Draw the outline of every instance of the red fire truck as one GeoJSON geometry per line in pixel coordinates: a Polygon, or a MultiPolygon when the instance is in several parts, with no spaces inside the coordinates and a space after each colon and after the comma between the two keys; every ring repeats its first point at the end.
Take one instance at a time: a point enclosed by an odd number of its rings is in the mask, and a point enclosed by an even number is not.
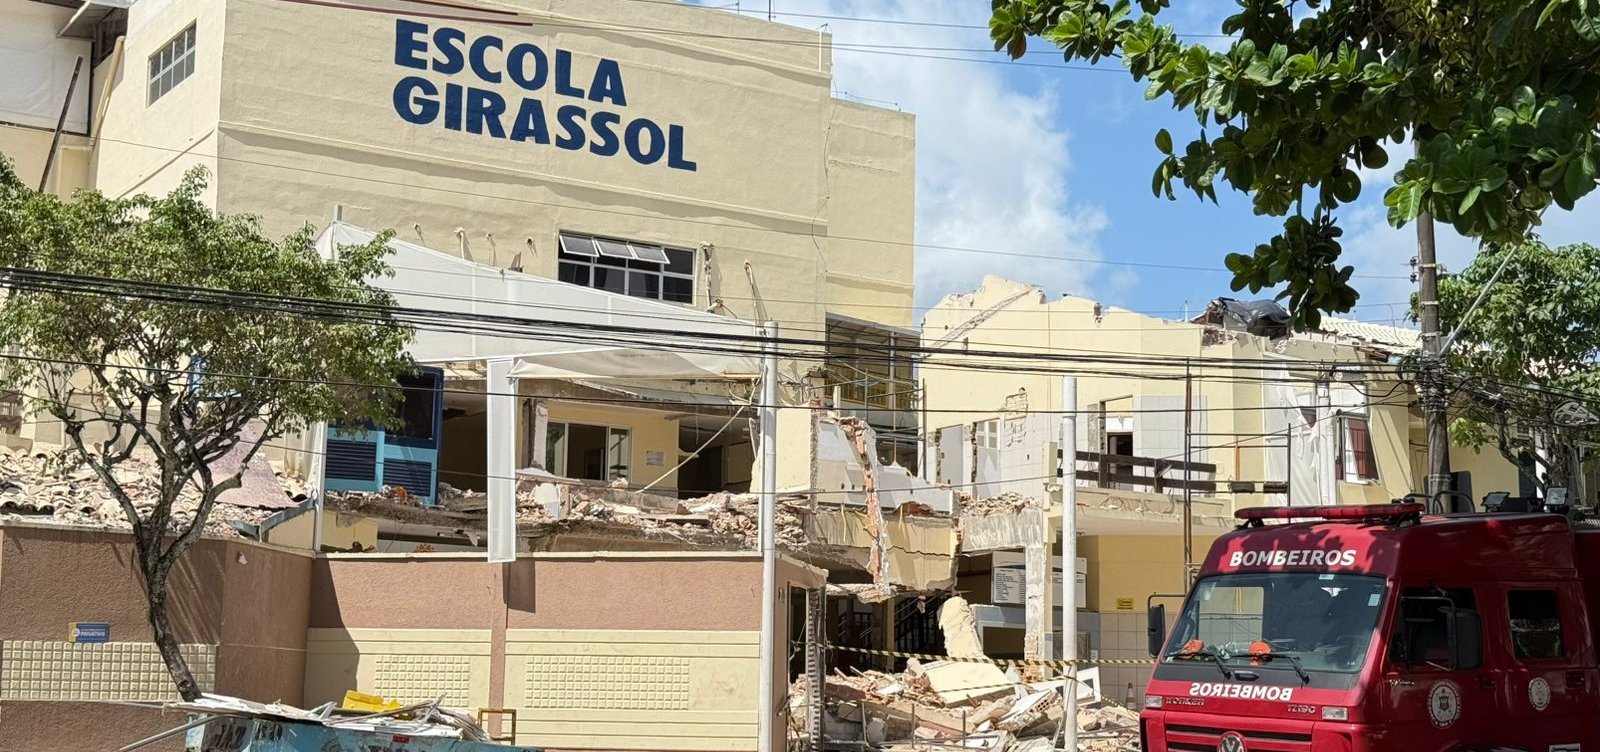
{"type": "Polygon", "coordinates": [[[1428,514],[1422,504],[1240,510],[1241,527],[1215,541],[1168,635],[1163,607],[1151,607],[1151,647],[1156,663],[1141,716],[1141,743],[1147,752],[1342,752],[1486,750],[1600,752],[1600,676],[1596,667],[1595,605],[1600,602],[1600,531],[1584,532],[1565,515],[1552,513],[1428,514]]]}

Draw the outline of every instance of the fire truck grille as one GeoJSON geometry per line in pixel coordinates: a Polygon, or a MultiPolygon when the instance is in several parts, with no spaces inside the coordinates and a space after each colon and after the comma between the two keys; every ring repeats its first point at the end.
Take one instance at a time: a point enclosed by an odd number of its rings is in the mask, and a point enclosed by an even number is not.
{"type": "Polygon", "coordinates": [[[1309,752],[1311,748],[1311,733],[1279,732],[1177,724],[1171,724],[1166,727],[1167,748],[1175,752],[1240,752],[1234,748],[1223,748],[1223,736],[1236,733],[1248,752],[1309,752]]]}

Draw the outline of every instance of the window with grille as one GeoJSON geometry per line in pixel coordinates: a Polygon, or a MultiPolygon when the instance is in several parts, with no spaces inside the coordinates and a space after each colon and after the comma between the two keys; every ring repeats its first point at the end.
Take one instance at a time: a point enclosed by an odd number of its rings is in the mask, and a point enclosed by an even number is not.
{"type": "Polygon", "coordinates": [[[1541,589],[1531,590],[1513,590],[1508,593],[1508,613],[1515,656],[1520,659],[1550,659],[1561,658],[1565,656],[1559,595],[1556,590],[1541,589]]]}
{"type": "Polygon", "coordinates": [[[148,103],[153,103],[193,74],[195,67],[196,26],[191,24],[149,57],[148,103]]]}
{"type": "Polygon", "coordinates": [[[1339,450],[1337,454],[1337,472],[1340,479],[1349,482],[1375,481],[1378,477],[1376,462],[1366,417],[1355,415],[1340,415],[1338,427],[1339,450]]]}
{"type": "Polygon", "coordinates": [[[694,303],[695,252],[638,242],[566,233],[559,234],[558,275],[560,281],[631,296],[685,304],[694,303]]]}

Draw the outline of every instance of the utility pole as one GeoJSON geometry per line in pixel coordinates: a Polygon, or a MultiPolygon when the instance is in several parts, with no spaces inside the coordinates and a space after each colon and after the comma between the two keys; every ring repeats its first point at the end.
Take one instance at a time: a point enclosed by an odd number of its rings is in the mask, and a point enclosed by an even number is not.
{"type": "Polygon", "coordinates": [[[1194,574],[1193,545],[1192,490],[1192,446],[1193,386],[1191,363],[1186,359],[1185,364],[1184,418],[1183,441],[1183,527],[1184,577],[1186,586],[1192,583],[1194,574]]]}
{"type": "MultiPolygon", "coordinates": [[[[1436,258],[1435,228],[1432,213],[1424,209],[1416,218],[1418,245],[1417,261],[1421,334],[1423,355],[1419,379],[1420,399],[1425,418],[1428,468],[1425,490],[1430,497],[1451,489],[1447,401],[1444,391],[1442,355],[1443,351],[1438,310],[1438,270],[1436,258]]],[[[1413,129],[1413,141],[1419,153],[1421,148],[1413,129]]]]}
{"type": "Polygon", "coordinates": [[[1064,376],[1062,390],[1062,418],[1060,432],[1062,479],[1061,483],[1062,513],[1061,537],[1062,587],[1059,595],[1062,619],[1060,656],[1065,663],[1063,689],[1063,714],[1064,750],[1077,750],[1077,667],[1073,662],[1080,658],[1077,652],[1076,573],[1076,548],[1077,525],[1076,517],[1077,387],[1075,376],[1064,376]]]}
{"type": "Polygon", "coordinates": [[[778,401],[777,324],[770,321],[764,324],[761,364],[761,403],[759,409],[760,452],[761,458],[759,539],[762,564],[762,599],[761,630],[759,638],[758,752],[774,752],[773,731],[775,687],[776,636],[775,632],[776,586],[775,513],[777,480],[776,469],[777,405],[778,401]]]}

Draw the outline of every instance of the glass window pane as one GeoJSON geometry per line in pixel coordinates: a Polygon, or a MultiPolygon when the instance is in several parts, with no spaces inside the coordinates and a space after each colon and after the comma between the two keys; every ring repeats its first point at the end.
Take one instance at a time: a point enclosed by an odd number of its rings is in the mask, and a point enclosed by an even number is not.
{"type": "Polygon", "coordinates": [[[586,237],[562,233],[559,237],[561,251],[575,256],[590,257],[598,256],[593,239],[586,237]]]}
{"type": "Polygon", "coordinates": [[[635,297],[660,299],[660,276],[646,272],[632,271],[629,274],[628,294],[635,297]]]}
{"type": "Polygon", "coordinates": [[[659,264],[665,264],[668,260],[667,256],[662,248],[653,245],[634,243],[629,243],[635,258],[646,261],[659,264]]]}
{"type": "Polygon", "coordinates": [[[590,283],[590,267],[581,264],[571,263],[560,263],[558,267],[558,280],[564,282],[588,287],[590,283]]]}
{"type": "Polygon", "coordinates": [[[666,270],[673,273],[693,276],[694,272],[694,266],[695,252],[677,249],[664,249],[667,262],[666,270]]]}
{"type": "Polygon", "coordinates": [[[694,303],[693,281],[688,279],[667,276],[662,279],[662,299],[673,302],[689,304],[694,303]]]}
{"type": "Polygon", "coordinates": [[[618,268],[626,268],[631,262],[628,260],[605,256],[600,256],[593,260],[595,264],[608,266],[618,268]]]}
{"type": "Polygon", "coordinates": [[[602,238],[595,238],[594,241],[601,255],[624,260],[636,258],[629,244],[625,242],[602,238]]]}
{"type": "Polygon", "coordinates": [[[547,423],[545,469],[553,474],[560,476],[566,476],[566,427],[566,423],[547,423]]]}
{"type": "Polygon", "coordinates": [[[631,452],[631,438],[628,430],[612,428],[609,433],[607,456],[609,479],[614,480],[628,477],[630,468],[631,452]]]}
{"type": "Polygon", "coordinates": [[[193,73],[195,64],[195,55],[192,53],[186,56],[183,65],[183,74],[182,78],[186,79],[193,73]]]}
{"type": "Polygon", "coordinates": [[[596,266],[593,270],[593,278],[592,287],[620,294],[625,293],[626,271],[596,266]]]}
{"type": "Polygon", "coordinates": [[[1515,653],[1518,658],[1541,659],[1561,658],[1565,654],[1562,636],[1562,627],[1558,593],[1554,590],[1512,590],[1508,595],[1510,626],[1515,653]]]}

